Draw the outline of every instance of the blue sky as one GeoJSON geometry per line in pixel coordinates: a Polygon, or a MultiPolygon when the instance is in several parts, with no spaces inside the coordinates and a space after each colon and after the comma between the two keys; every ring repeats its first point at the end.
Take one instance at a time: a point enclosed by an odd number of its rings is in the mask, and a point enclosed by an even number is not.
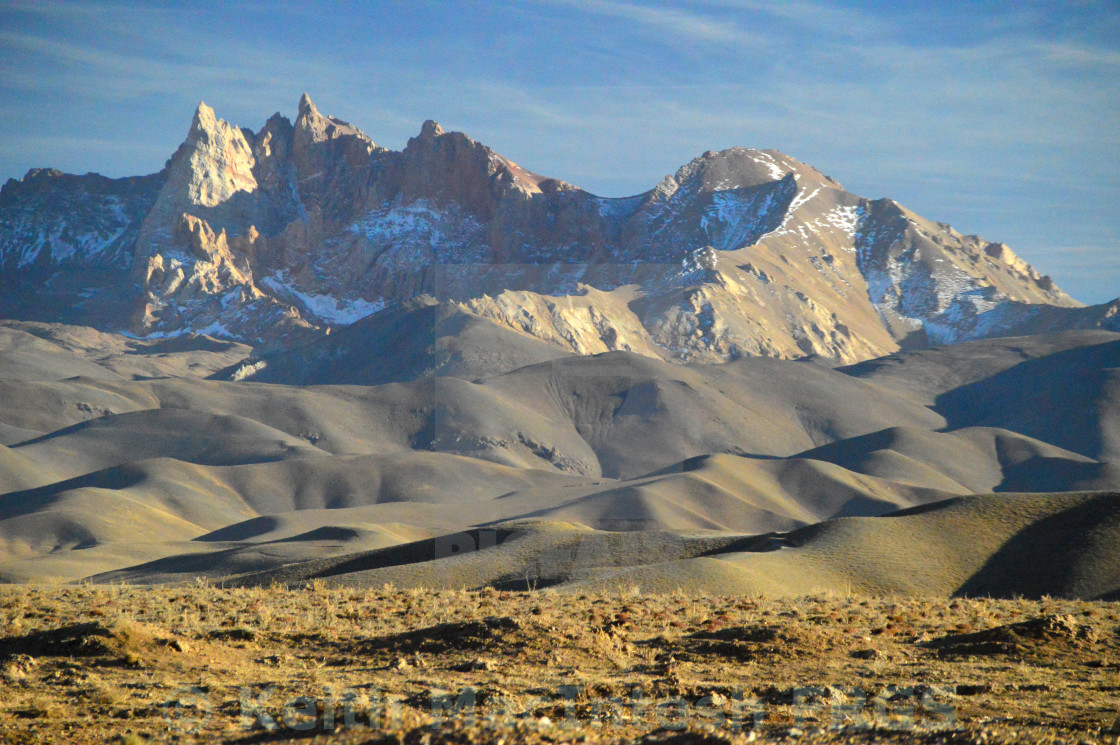
{"type": "Polygon", "coordinates": [[[428,117],[474,137],[527,167],[608,197],[641,192],[704,150],[738,146],[777,148],[823,170],[861,196],[894,198],[925,216],[1009,245],[1083,302],[1101,302],[1120,295],[1120,2],[956,2],[902,3],[730,0],[673,3],[620,0],[522,0],[518,2],[223,3],[7,2],[0,3],[0,178],[19,177],[31,166],[121,176],[158,171],[183,138],[198,100],[209,102],[222,118],[256,130],[277,110],[293,119],[300,92],[307,90],[322,111],[352,121],[380,144],[399,150],[428,117]]]}

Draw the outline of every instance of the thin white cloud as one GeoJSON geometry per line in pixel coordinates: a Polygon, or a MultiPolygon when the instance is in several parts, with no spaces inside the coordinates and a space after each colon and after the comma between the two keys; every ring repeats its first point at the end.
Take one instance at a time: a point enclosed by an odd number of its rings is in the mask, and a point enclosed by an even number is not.
{"type": "Polygon", "coordinates": [[[891,33],[891,25],[867,11],[854,8],[848,8],[832,3],[807,0],[709,0],[709,4],[725,11],[750,12],[779,18],[794,25],[822,34],[866,38],[891,33]]]}
{"type": "Polygon", "coordinates": [[[1120,51],[1087,44],[1076,44],[1069,42],[1054,42],[1039,42],[1031,46],[1052,63],[1069,66],[1079,70],[1095,67],[1100,67],[1116,69],[1120,67],[1120,51]]]}
{"type": "Polygon", "coordinates": [[[716,18],[678,7],[632,3],[621,0],[549,0],[552,4],[566,6],[583,13],[612,17],[635,23],[663,34],[668,38],[693,42],[712,42],[722,44],[739,44],[756,37],[725,18],[716,18]]]}

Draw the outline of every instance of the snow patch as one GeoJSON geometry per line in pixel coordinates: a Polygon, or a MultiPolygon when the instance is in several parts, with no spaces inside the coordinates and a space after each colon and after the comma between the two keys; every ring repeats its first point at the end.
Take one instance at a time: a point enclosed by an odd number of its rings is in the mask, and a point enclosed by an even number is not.
{"type": "Polygon", "coordinates": [[[599,216],[606,218],[615,218],[624,217],[634,213],[640,205],[645,195],[637,195],[637,196],[622,198],[596,198],[599,216]]]}
{"type": "Polygon", "coordinates": [[[758,241],[777,221],[775,210],[776,200],[783,192],[782,186],[778,186],[763,193],[737,190],[718,191],[711,194],[712,203],[705,211],[701,219],[701,226],[718,250],[735,250],[758,241]]]}
{"type": "Polygon", "coordinates": [[[393,207],[386,212],[375,212],[349,226],[348,230],[353,233],[364,235],[372,241],[378,242],[405,237],[426,236],[431,246],[437,246],[442,235],[436,224],[442,216],[440,212],[429,205],[426,200],[418,200],[412,204],[393,207]]]}
{"type": "Polygon", "coordinates": [[[220,321],[215,321],[210,324],[192,332],[196,334],[217,337],[236,338],[234,334],[227,329],[220,321]]]}
{"type": "Polygon", "coordinates": [[[126,329],[119,330],[113,333],[135,340],[154,340],[173,339],[181,337],[194,332],[189,328],[181,328],[170,331],[155,331],[142,335],[136,334],[126,329]]]}
{"type": "Polygon", "coordinates": [[[750,156],[752,160],[768,169],[770,177],[776,180],[782,179],[786,174],[771,155],[762,151],[752,151],[757,153],[760,157],[750,156]]]}
{"type": "Polygon", "coordinates": [[[368,301],[361,298],[338,298],[330,295],[314,294],[301,291],[292,284],[285,270],[264,278],[259,283],[287,299],[296,299],[308,313],[323,321],[336,325],[348,325],[383,309],[386,305],[385,300],[368,301]]]}
{"type": "Polygon", "coordinates": [[[841,230],[850,236],[854,237],[858,229],[861,219],[865,212],[862,207],[850,206],[841,206],[835,208],[824,215],[823,220],[828,224],[841,230]]]}

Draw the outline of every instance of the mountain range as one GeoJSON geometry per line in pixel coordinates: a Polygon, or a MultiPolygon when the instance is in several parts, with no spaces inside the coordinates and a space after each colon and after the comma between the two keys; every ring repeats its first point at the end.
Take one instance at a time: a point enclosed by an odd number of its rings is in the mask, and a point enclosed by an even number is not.
{"type": "Polygon", "coordinates": [[[1006,247],[922,218],[891,200],[856,197],[828,176],[778,151],[737,148],[703,154],[644,194],[613,200],[534,173],[461,134],[428,122],[401,152],[381,148],[352,124],[321,114],[305,94],[294,123],[277,114],[258,132],[237,128],[200,104],[185,140],[158,174],[120,179],[36,169],[0,190],[0,581],[180,582],[202,577],[240,586],[323,581],[359,586],[646,589],[797,594],[826,591],[884,594],[1120,597],[1120,301],[1086,308],[1006,247]]]}
{"type": "MultiPolygon", "coordinates": [[[[477,317],[563,352],[585,354],[622,350],[671,361],[717,363],[745,356],[818,357],[849,364],[898,351],[966,340],[1074,329],[1120,329],[1120,302],[1085,308],[1006,247],[922,218],[892,200],[857,197],[820,171],[778,151],[738,148],[702,154],[643,194],[625,198],[600,198],[566,182],[534,173],[461,133],[447,132],[429,120],[400,153],[377,145],[360,128],[320,112],[305,93],[294,123],[277,113],[256,133],[217,118],[207,105],[199,104],[184,142],[156,175],[117,179],[36,169],[0,190],[0,317],[74,324],[151,339],[200,334],[251,344],[258,352],[256,376],[275,352],[310,345],[335,356],[342,346],[326,334],[388,311],[419,324],[453,316],[465,323],[477,317]]],[[[418,326],[426,336],[440,335],[436,326],[418,326]]]]}

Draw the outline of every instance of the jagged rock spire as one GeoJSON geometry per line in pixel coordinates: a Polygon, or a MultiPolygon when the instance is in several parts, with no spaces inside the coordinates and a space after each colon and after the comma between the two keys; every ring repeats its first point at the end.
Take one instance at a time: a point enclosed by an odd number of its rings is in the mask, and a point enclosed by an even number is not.
{"type": "Polygon", "coordinates": [[[315,105],[309,97],[308,93],[304,92],[301,96],[298,106],[298,111],[300,115],[307,113],[319,113],[315,105]]]}
{"type": "Polygon", "coordinates": [[[188,143],[196,141],[200,134],[214,132],[218,127],[219,120],[216,116],[214,109],[207,105],[204,101],[200,101],[197,106],[193,116],[191,126],[187,138],[188,143]]]}

